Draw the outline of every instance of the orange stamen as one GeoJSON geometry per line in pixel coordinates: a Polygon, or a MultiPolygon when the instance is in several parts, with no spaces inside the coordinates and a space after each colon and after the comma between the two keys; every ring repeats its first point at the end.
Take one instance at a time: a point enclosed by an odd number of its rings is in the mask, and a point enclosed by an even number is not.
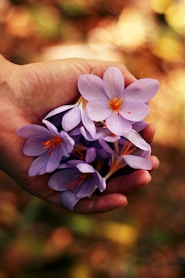
{"type": "Polygon", "coordinates": [[[132,154],[137,147],[133,147],[131,142],[126,142],[123,147],[120,153],[120,155],[128,155],[132,154]]]}
{"type": "Polygon", "coordinates": [[[62,143],[62,141],[61,137],[60,137],[56,135],[54,136],[49,140],[45,141],[42,142],[42,144],[43,148],[48,149],[48,155],[50,156],[52,155],[52,151],[58,146],[62,143]]]}
{"type": "Polygon", "coordinates": [[[114,98],[110,100],[109,105],[109,106],[113,111],[118,112],[119,115],[119,111],[122,105],[123,100],[122,96],[121,98],[114,97],[114,98]]]}
{"type": "Polygon", "coordinates": [[[73,190],[78,186],[82,184],[92,173],[82,173],[77,175],[74,177],[79,179],[77,180],[75,180],[66,185],[65,187],[71,190],[73,190]]]}

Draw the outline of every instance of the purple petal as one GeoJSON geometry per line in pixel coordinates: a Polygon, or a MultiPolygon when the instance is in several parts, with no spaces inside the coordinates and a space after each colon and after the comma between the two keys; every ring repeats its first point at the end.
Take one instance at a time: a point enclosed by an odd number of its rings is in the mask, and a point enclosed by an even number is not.
{"type": "Polygon", "coordinates": [[[81,185],[77,187],[75,191],[76,197],[81,198],[91,197],[91,196],[94,192],[96,188],[95,184],[92,178],[91,176],[91,178],[87,178],[81,185]]]}
{"type": "Polygon", "coordinates": [[[94,173],[83,182],[80,186],[75,189],[76,195],[76,196],[80,198],[91,197],[91,196],[94,192],[97,187],[101,192],[105,190],[106,186],[106,184],[105,179],[101,177],[99,173],[96,170],[95,173],[94,173]]]}
{"type": "Polygon", "coordinates": [[[78,177],[79,171],[75,168],[65,168],[56,173],[52,175],[48,182],[49,187],[53,189],[54,190],[59,191],[63,191],[70,190],[70,185],[73,185],[73,183],[75,188],[76,182],[77,182],[79,178],[78,177]]]}
{"type": "Polygon", "coordinates": [[[63,115],[62,121],[62,125],[64,130],[69,131],[76,127],[80,122],[81,120],[81,115],[80,111],[79,106],[76,106],[74,107],[63,115]]]}
{"type": "Polygon", "coordinates": [[[81,113],[82,122],[84,126],[88,131],[91,136],[94,137],[95,137],[96,133],[96,128],[94,123],[88,116],[84,110],[82,110],[81,113]]]}
{"type": "Polygon", "coordinates": [[[113,112],[106,120],[106,124],[109,130],[116,135],[122,135],[129,132],[131,129],[131,123],[127,120],[123,118],[123,117],[119,115],[115,112],[113,112]]]}
{"type": "Polygon", "coordinates": [[[39,138],[28,139],[23,148],[23,153],[28,156],[38,156],[46,152],[47,150],[43,148],[42,144],[40,143],[45,140],[42,139],[44,138],[37,137],[39,138]]]}
{"type": "Polygon", "coordinates": [[[43,119],[42,121],[46,126],[48,129],[50,133],[50,134],[54,135],[58,134],[58,130],[57,129],[52,123],[48,121],[43,119]]]}
{"type": "Polygon", "coordinates": [[[69,152],[71,152],[73,148],[75,142],[73,138],[71,138],[71,136],[67,133],[65,131],[61,131],[60,134],[61,138],[62,136],[63,145],[65,145],[66,150],[69,152]]]}
{"type": "Polygon", "coordinates": [[[40,136],[41,138],[41,133],[43,137],[46,136],[50,135],[50,132],[44,127],[39,125],[33,124],[29,124],[31,125],[27,125],[20,128],[15,132],[22,137],[30,139],[29,138],[36,136],[40,136]]]}
{"type": "Polygon", "coordinates": [[[106,182],[104,178],[96,171],[96,173],[94,175],[94,179],[95,183],[100,191],[101,192],[103,192],[106,188],[106,182]]]}
{"type": "Polygon", "coordinates": [[[104,100],[105,98],[105,94],[104,90],[103,83],[102,79],[95,75],[91,74],[83,74],[85,75],[81,75],[78,81],[78,88],[81,94],[86,100],[90,101],[99,99],[100,100],[104,100]]]}
{"type": "Polygon", "coordinates": [[[99,140],[99,142],[102,147],[107,153],[114,154],[114,152],[110,146],[109,146],[107,142],[103,140],[99,140]]]}
{"type": "Polygon", "coordinates": [[[46,173],[50,173],[57,169],[60,163],[61,159],[62,158],[64,154],[63,153],[63,149],[62,149],[58,147],[59,148],[57,148],[49,155],[48,156],[48,162],[46,168],[46,173]]]}
{"type": "Polygon", "coordinates": [[[126,162],[131,168],[136,169],[140,169],[151,170],[152,168],[152,164],[151,160],[143,157],[131,155],[124,155],[122,156],[126,162]]]}
{"type": "Polygon", "coordinates": [[[78,202],[80,199],[81,198],[77,198],[73,192],[69,191],[64,191],[63,193],[62,191],[61,197],[61,201],[64,207],[71,211],[73,211],[75,206],[78,202]]]}
{"type": "Polygon", "coordinates": [[[95,169],[90,165],[86,163],[80,163],[76,166],[78,170],[82,173],[94,173],[95,171],[95,169]]]}
{"type": "Polygon", "coordinates": [[[95,100],[97,101],[92,101],[87,103],[87,111],[90,118],[95,121],[100,121],[106,119],[108,117],[109,117],[112,112],[111,110],[108,106],[108,102],[107,100],[105,101],[95,100]]]}
{"type": "Polygon", "coordinates": [[[44,154],[40,156],[35,159],[34,160],[31,165],[29,169],[28,173],[30,177],[38,175],[41,175],[46,173],[46,168],[48,160],[47,157],[48,155],[46,154],[44,154]]]}
{"type": "Polygon", "coordinates": [[[149,101],[156,93],[159,88],[159,82],[156,80],[148,78],[144,78],[136,81],[130,84],[124,91],[124,99],[127,101],[136,101],[145,103],[149,101]]]}
{"type": "Polygon", "coordinates": [[[142,131],[147,125],[147,123],[143,121],[139,121],[141,122],[137,122],[133,123],[132,127],[134,127],[132,128],[138,132],[142,131]]]}
{"type": "Polygon", "coordinates": [[[123,115],[121,116],[131,121],[141,121],[149,114],[150,110],[148,106],[149,105],[143,104],[145,103],[128,102],[125,101],[123,106],[120,110],[120,114],[123,115]]]}
{"type": "Polygon", "coordinates": [[[85,159],[86,163],[90,163],[94,161],[95,161],[96,157],[96,148],[92,147],[94,148],[89,148],[86,153],[86,158],[85,159]]]}
{"type": "Polygon", "coordinates": [[[74,104],[70,105],[66,105],[60,106],[54,109],[46,115],[44,119],[51,117],[57,114],[61,113],[74,107],[76,105],[74,104]]]}
{"type": "Polygon", "coordinates": [[[104,74],[103,79],[105,91],[107,95],[109,98],[110,99],[115,98],[113,97],[118,97],[118,98],[122,97],[124,89],[125,84],[122,72],[117,68],[115,67],[109,67],[104,74]]]}

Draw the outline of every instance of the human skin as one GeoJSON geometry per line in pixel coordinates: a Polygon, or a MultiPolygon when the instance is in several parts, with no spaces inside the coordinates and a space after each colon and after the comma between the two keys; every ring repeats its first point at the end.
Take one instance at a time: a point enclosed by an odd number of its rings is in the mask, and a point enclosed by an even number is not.
{"type": "MultiPolygon", "coordinates": [[[[135,78],[124,65],[116,62],[109,62],[76,58],[67,59],[52,61],[47,61],[22,65],[17,65],[10,62],[0,55],[0,152],[0,168],[10,176],[25,190],[41,199],[56,205],[61,206],[61,193],[53,190],[48,187],[48,180],[51,174],[46,174],[41,176],[31,177],[28,176],[28,170],[34,158],[25,156],[22,151],[25,140],[16,134],[16,130],[24,125],[33,124],[40,124],[43,117],[53,109],[64,104],[74,103],[79,95],[77,88],[77,82],[80,75],[88,73],[92,73],[102,77],[106,69],[110,66],[116,66],[121,70],[125,78],[126,86],[134,81],[135,78]]],[[[89,213],[106,212],[119,207],[127,205],[127,195],[135,191],[140,187],[148,184],[151,180],[151,171],[141,170],[137,170],[129,174],[112,178],[108,181],[106,190],[101,194],[80,200],[74,208],[74,212],[83,213],[89,213]]],[[[147,125],[141,134],[146,141],[151,143],[155,132],[153,125],[147,125]]],[[[152,171],[158,167],[159,163],[157,156],[151,156],[153,166],[152,171]]]]}

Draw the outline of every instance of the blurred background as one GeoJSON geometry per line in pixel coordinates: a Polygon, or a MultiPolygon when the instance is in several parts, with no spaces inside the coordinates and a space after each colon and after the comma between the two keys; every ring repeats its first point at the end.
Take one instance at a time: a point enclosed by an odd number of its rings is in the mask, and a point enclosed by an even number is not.
{"type": "Polygon", "coordinates": [[[160,90],[151,103],[151,113],[147,121],[154,123],[156,127],[156,136],[153,145],[153,153],[160,157],[160,168],[153,175],[153,179],[150,185],[129,196],[129,205],[125,208],[115,210],[109,213],[96,215],[76,215],[50,205],[22,191],[19,186],[4,173],[0,171],[0,278],[60,278],[148,278],[152,277],[161,278],[176,278],[185,277],[185,130],[185,46],[185,0],[179,0],[87,0],[0,0],[0,53],[13,62],[20,64],[38,61],[77,56],[107,60],[117,60],[124,63],[137,78],[148,77],[158,79],[161,84],[160,90]]]}

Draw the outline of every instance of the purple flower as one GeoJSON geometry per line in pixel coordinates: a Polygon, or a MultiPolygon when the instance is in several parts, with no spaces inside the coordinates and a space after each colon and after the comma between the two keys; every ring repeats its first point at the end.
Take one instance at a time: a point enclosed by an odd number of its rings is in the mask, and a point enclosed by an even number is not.
{"type": "MultiPolygon", "coordinates": [[[[150,159],[151,149],[150,145],[144,141],[140,135],[135,137],[135,130],[133,133],[134,141],[136,142],[136,146],[130,141],[126,139],[122,138],[121,138],[117,141],[112,144],[108,144],[105,140],[100,140],[100,143],[102,147],[110,156],[110,165],[109,170],[105,178],[106,180],[114,173],[121,168],[122,168],[128,165],[129,166],[134,169],[140,169],[151,170],[152,166],[152,163],[150,159]],[[139,138],[138,142],[135,138],[139,138]]],[[[130,138],[132,137],[131,135],[130,138]]]]}
{"type": "Polygon", "coordinates": [[[104,178],[90,165],[86,163],[80,162],[76,162],[69,164],[61,165],[62,169],[51,176],[48,183],[49,187],[56,191],[67,192],[62,198],[64,199],[63,202],[64,205],[71,210],[78,200],[82,198],[91,197],[94,191],[98,188],[100,192],[104,191],[106,187],[106,183],[104,178]],[[64,198],[65,195],[67,199],[64,198]]]}
{"type": "Polygon", "coordinates": [[[61,124],[63,129],[68,132],[72,130],[76,127],[82,122],[83,125],[89,132],[94,138],[96,131],[96,130],[94,122],[89,118],[85,110],[86,104],[86,100],[81,96],[78,101],[74,104],[70,105],[64,105],[56,108],[46,115],[45,119],[61,113],[66,112],[63,115],[61,124]]]}
{"type": "Polygon", "coordinates": [[[110,130],[112,132],[117,135],[121,135],[130,131],[132,127],[132,122],[136,122],[141,121],[147,116],[149,112],[149,108],[147,103],[155,94],[159,88],[159,84],[157,80],[147,78],[138,80],[134,82],[125,88],[125,82],[122,73],[119,69],[114,67],[111,67],[106,70],[103,77],[103,80],[97,76],[90,74],[85,74],[80,77],[78,83],[78,88],[81,94],[88,102],[86,105],[86,109],[89,116],[93,121],[100,121],[105,120],[106,125],[110,130]]]}
{"type": "Polygon", "coordinates": [[[69,157],[69,155],[72,151],[74,146],[74,141],[65,131],[58,132],[57,128],[51,123],[49,121],[43,120],[43,123],[47,126],[45,127],[33,124],[25,126],[17,130],[17,134],[23,137],[28,139],[25,144],[23,150],[24,154],[28,156],[38,156],[32,163],[29,169],[29,176],[41,175],[45,173],[49,173],[53,171],[58,167],[60,163],[63,158],[69,157]]]}

